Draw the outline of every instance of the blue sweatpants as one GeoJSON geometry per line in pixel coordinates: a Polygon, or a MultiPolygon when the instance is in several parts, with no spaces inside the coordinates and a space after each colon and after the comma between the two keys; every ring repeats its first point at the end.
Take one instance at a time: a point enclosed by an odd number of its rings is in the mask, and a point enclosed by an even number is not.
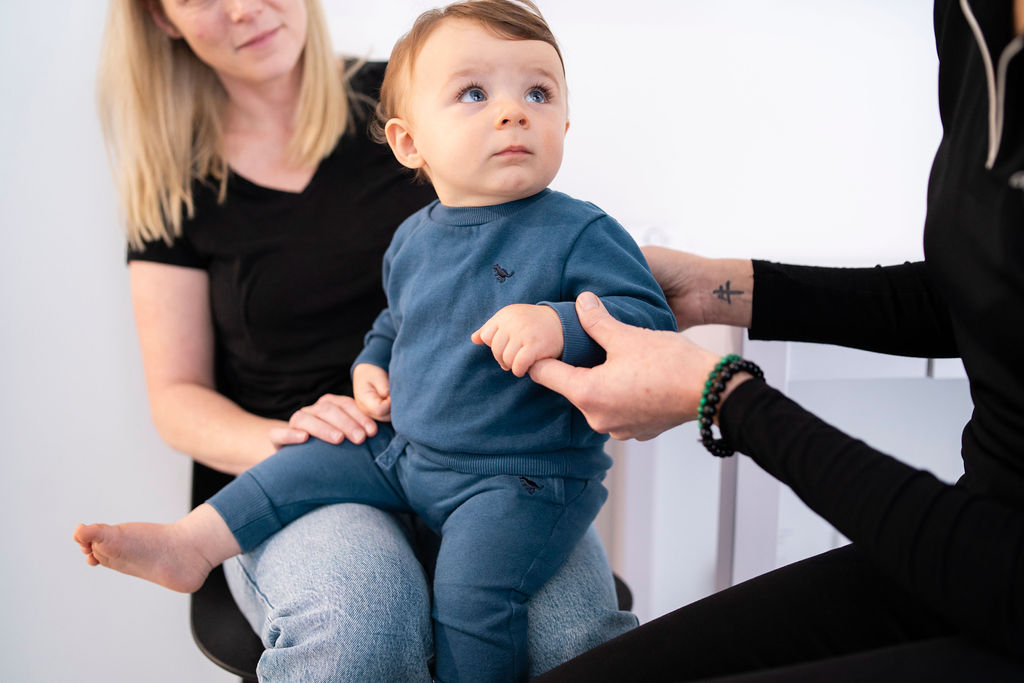
{"type": "Polygon", "coordinates": [[[359,445],[346,441],[338,446],[317,440],[285,448],[239,476],[208,501],[223,518],[244,551],[248,551],[293,520],[319,506],[344,502],[363,503],[394,512],[415,512],[443,538],[435,567],[433,612],[437,679],[445,683],[525,680],[528,670],[526,639],[528,599],[556,572],[591,524],[607,495],[600,477],[589,479],[460,473],[434,463],[384,423],[376,436],[359,445]]]}

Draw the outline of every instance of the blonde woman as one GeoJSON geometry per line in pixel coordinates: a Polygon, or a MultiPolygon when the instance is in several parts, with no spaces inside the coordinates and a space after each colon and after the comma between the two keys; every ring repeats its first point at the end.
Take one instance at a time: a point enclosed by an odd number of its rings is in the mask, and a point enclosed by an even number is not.
{"type": "MultiPolygon", "coordinates": [[[[130,280],[152,416],[163,439],[201,465],[229,475],[241,472],[283,445],[313,438],[362,442],[377,429],[352,403],[349,367],[383,302],[379,262],[399,222],[434,197],[429,187],[413,184],[386,147],[371,142],[364,128],[384,70],[380,63],[342,69],[332,51],[318,0],[112,0],[100,76],[101,117],[113,158],[127,231],[130,280]]],[[[432,650],[428,578],[417,556],[415,524],[363,505],[334,505],[307,516],[254,551],[223,566],[234,597],[266,648],[257,669],[262,681],[429,681],[432,650]]],[[[596,534],[591,530],[563,568],[531,602],[529,643],[532,673],[539,673],[637,624],[633,615],[617,610],[610,570],[596,534]]]]}

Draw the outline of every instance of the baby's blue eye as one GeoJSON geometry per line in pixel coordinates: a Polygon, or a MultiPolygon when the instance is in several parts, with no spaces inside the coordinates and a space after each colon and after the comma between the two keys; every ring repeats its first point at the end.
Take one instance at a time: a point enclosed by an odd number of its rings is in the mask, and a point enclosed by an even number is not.
{"type": "Polygon", "coordinates": [[[548,94],[546,90],[541,88],[534,88],[527,92],[526,99],[527,101],[533,103],[544,103],[548,101],[548,94]]]}
{"type": "Polygon", "coordinates": [[[482,89],[478,87],[469,87],[460,94],[459,99],[460,102],[464,102],[471,103],[486,101],[486,95],[482,89]]]}

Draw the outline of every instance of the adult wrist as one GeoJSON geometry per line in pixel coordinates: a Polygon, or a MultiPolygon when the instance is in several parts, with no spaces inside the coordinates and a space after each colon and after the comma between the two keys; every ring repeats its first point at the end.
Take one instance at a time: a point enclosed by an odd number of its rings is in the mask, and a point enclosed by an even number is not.
{"type": "Polygon", "coordinates": [[[704,385],[697,412],[700,439],[707,450],[717,457],[727,457],[736,452],[725,438],[715,438],[712,431],[712,426],[717,425],[722,407],[733,390],[746,381],[754,378],[763,379],[763,373],[757,365],[734,354],[729,354],[721,359],[710,372],[704,385]]]}
{"type": "Polygon", "coordinates": [[[714,414],[713,421],[716,426],[720,425],[720,421],[722,413],[722,408],[728,398],[739,385],[749,380],[754,379],[754,375],[745,371],[740,371],[725,383],[725,388],[720,395],[719,410],[714,414]]]}
{"type": "Polygon", "coordinates": [[[720,258],[707,260],[708,266],[704,271],[699,290],[702,294],[701,311],[705,324],[719,324],[747,328],[751,325],[754,276],[753,262],[748,259],[720,258]]]}

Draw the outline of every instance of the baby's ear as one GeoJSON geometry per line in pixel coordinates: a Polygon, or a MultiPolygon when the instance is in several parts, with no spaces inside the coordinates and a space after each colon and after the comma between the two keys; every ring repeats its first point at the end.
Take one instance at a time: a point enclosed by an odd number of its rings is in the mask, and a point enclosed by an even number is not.
{"type": "Polygon", "coordinates": [[[425,161],[420,154],[412,135],[412,130],[406,121],[398,118],[391,118],[385,125],[385,135],[388,143],[398,161],[403,165],[411,169],[420,169],[425,165],[425,161]]]}

